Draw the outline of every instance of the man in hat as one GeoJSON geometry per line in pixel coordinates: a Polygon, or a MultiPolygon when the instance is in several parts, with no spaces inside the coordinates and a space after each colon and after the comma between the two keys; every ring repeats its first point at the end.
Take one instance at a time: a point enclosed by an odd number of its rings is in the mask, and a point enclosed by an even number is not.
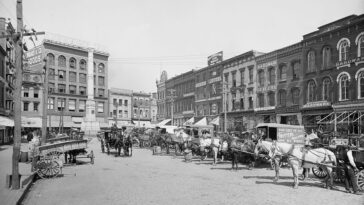
{"type": "Polygon", "coordinates": [[[354,161],[352,153],[352,149],[353,147],[349,145],[345,146],[344,146],[341,152],[341,156],[342,160],[339,161],[342,162],[344,166],[345,176],[345,185],[346,191],[347,193],[351,193],[350,187],[350,183],[352,184],[353,190],[353,194],[361,195],[361,193],[359,191],[357,182],[355,174],[356,173],[359,171],[354,161]]]}

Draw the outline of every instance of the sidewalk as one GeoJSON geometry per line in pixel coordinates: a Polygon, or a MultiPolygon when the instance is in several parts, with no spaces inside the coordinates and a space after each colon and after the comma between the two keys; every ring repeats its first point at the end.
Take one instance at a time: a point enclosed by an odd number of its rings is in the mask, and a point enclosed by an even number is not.
{"type": "MultiPolygon", "coordinates": [[[[22,176],[21,177],[21,188],[18,190],[13,190],[6,188],[6,175],[12,173],[12,162],[13,146],[11,145],[2,145],[4,146],[0,146],[0,194],[1,204],[4,205],[15,205],[23,194],[26,189],[27,186],[31,180],[28,180],[33,176],[31,170],[31,164],[29,163],[20,163],[19,161],[19,172],[22,176]],[[23,186],[24,180],[27,180],[28,183],[23,186]]],[[[27,144],[22,143],[21,145],[21,149],[22,151],[27,149],[27,144]]]]}

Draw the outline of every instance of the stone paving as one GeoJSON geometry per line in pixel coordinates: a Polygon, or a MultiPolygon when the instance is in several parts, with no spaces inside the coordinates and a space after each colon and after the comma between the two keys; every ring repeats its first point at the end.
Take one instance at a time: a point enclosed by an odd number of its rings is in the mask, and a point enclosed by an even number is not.
{"type": "Polygon", "coordinates": [[[268,168],[257,168],[249,171],[243,164],[238,171],[231,171],[229,162],[220,163],[216,166],[212,166],[212,160],[202,161],[195,159],[189,163],[184,162],[183,156],[153,156],[151,150],[141,149],[134,149],[134,157],[117,157],[101,153],[98,140],[93,140],[89,145],[96,155],[95,164],[84,163],[80,165],[64,167],[63,172],[64,176],[53,179],[46,179],[37,181],[26,198],[23,204],[36,205],[61,205],[71,204],[84,205],[113,204],[117,205],[124,204],[184,204],[278,204],[282,205],[303,204],[313,205],[318,204],[342,204],[360,205],[364,203],[364,197],[345,193],[343,186],[337,186],[337,190],[325,190],[321,181],[314,179],[300,183],[299,189],[292,189],[292,172],[288,169],[281,169],[281,180],[277,184],[273,183],[274,172],[268,168]]]}

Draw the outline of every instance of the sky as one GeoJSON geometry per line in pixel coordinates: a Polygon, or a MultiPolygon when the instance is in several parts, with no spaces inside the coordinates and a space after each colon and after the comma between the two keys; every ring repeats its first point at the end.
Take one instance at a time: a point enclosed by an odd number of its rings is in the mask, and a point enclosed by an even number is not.
{"type": "MultiPolygon", "coordinates": [[[[156,80],[160,78],[161,71],[166,70],[169,78],[194,69],[196,70],[207,66],[207,57],[222,50],[226,59],[253,50],[269,52],[299,42],[303,35],[314,31],[320,26],[352,14],[364,14],[364,0],[358,0],[229,0],[84,0],[23,0],[23,6],[24,24],[29,28],[94,43],[103,47],[110,54],[108,63],[109,75],[109,87],[128,89],[135,91],[156,92],[156,80]]],[[[15,11],[16,0],[0,0],[0,16],[10,18],[15,22],[15,11]]]]}

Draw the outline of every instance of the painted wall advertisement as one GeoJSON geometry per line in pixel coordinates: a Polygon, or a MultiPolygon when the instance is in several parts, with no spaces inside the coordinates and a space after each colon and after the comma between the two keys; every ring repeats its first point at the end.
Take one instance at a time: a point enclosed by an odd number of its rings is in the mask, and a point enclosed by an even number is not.
{"type": "Polygon", "coordinates": [[[210,66],[218,63],[223,61],[223,51],[221,51],[208,57],[208,66],[210,66]]]}
{"type": "Polygon", "coordinates": [[[304,145],[304,138],[305,132],[304,134],[304,129],[296,128],[278,128],[277,135],[278,133],[277,141],[280,142],[284,142],[292,144],[297,144],[304,145]]]}

